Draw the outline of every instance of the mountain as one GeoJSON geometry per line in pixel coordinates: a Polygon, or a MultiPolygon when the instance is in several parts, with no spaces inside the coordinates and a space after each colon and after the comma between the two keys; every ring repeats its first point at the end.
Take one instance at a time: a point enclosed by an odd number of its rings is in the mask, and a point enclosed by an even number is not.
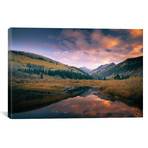
{"type": "Polygon", "coordinates": [[[87,74],[80,69],[76,67],[63,64],[59,62],[43,56],[27,52],[17,51],[12,51],[12,50],[8,52],[8,61],[9,59],[8,66],[9,70],[8,71],[9,73],[9,77],[14,76],[12,77],[19,78],[39,78],[41,73],[48,78],[50,76],[58,76],[64,78],[84,78],[93,78],[87,74]]]}
{"type": "Polygon", "coordinates": [[[114,77],[118,74],[123,77],[139,76],[143,76],[143,57],[131,58],[127,59],[124,61],[116,65],[113,63],[102,65],[100,66],[96,69],[90,72],[89,68],[84,67],[78,68],[73,66],[69,66],[61,63],[59,62],[43,56],[31,53],[19,51],[9,51],[8,54],[8,71],[9,81],[13,76],[13,79],[21,78],[38,79],[38,78],[43,79],[41,78],[50,79],[55,79],[53,78],[59,79],[63,79],[67,78],[72,79],[92,79],[93,77],[98,79],[99,78],[104,79],[104,77],[108,79],[114,77]]]}
{"type": "Polygon", "coordinates": [[[86,73],[88,73],[88,75],[91,71],[91,69],[89,69],[86,67],[81,67],[78,69],[80,69],[86,73]]]}
{"type": "Polygon", "coordinates": [[[107,69],[112,67],[115,66],[115,63],[112,63],[108,64],[102,65],[92,71],[90,74],[91,75],[96,78],[100,75],[100,72],[102,72],[107,69]]]}
{"type": "Polygon", "coordinates": [[[143,76],[143,56],[140,57],[135,58],[131,58],[127,59],[126,60],[118,64],[108,68],[97,73],[97,76],[101,78],[102,78],[106,77],[107,79],[115,76],[118,74],[121,76],[127,77],[127,76],[131,77],[132,76],[136,77],[139,76],[143,76]]]}

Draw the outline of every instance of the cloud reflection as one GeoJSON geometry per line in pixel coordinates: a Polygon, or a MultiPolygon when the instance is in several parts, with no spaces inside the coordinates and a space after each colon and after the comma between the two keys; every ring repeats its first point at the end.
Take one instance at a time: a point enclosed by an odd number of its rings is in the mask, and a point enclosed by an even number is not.
{"type": "Polygon", "coordinates": [[[142,116],[142,114],[140,110],[138,108],[134,107],[127,106],[127,105],[121,102],[117,101],[113,102],[109,100],[105,100],[100,98],[95,95],[89,95],[85,97],[79,96],[65,100],[62,101],[51,105],[50,107],[50,111],[55,111],[55,110],[61,113],[70,113],[68,114],[82,117],[129,117],[127,116],[133,117],[142,116]]]}

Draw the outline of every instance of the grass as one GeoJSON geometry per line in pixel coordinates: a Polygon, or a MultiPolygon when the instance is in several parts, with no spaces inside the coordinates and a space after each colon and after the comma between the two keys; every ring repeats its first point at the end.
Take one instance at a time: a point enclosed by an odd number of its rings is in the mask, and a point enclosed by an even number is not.
{"type": "Polygon", "coordinates": [[[53,79],[39,79],[35,80],[25,79],[16,79],[13,83],[13,87],[18,88],[31,90],[38,91],[46,92],[49,91],[49,92],[52,91],[56,92],[57,91],[62,91],[69,87],[98,87],[99,91],[103,91],[104,93],[114,97],[115,96],[126,98],[134,97],[137,98],[141,97],[143,92],[143,79],[140,77],[133,77],[129,79],[119,80],[105,80],[107,81],[101,80],[81,80],[63,79],[59,80],[53,79]]]}
{"type": "Polygon", "coordinates": [[[100,81],[99,87],[98,85],[99,90],[103,91],[104,93],[109,94],[109,95],[114,97],[117,96],[120,98],[125,98],[129,99],[131,98],[136,99],[142,97],[143,93],[143,79],[140,77],[133,77],[129,79],[120,80],[116,80],[100,81]]]}
{"type": "Polygon", "coordinates": [[[80,87],[97,87],[100,82],[99,80],[79,80],[63,79],[58,80],[54,79],[32,79],[34,80],[28,79],[14,79],[16,80],[12,82],[13,88],[18,89],[22,89],[38,91],[46,92],[49,91],[49,92],[53,90],[54,89],[58,91],[58,90],[62,90],[62,91],[66,89],[66,88],[73,87],[75,88],[80,87]]]}
{"type": "MultiPolygon", "coordinates": [[[[37,106],[41,104],[57,101],[70,96],[69,91],[75,90],[78,89],[78,91],[72,92],[73,95],[77,95],[80,92],[82,92],[82,90],[80,91],[79,88],[92,87],[98,88],[98,94],[100,91],[105,94],[112,99],[117,100],[124,102],[128,104],[140,104],[142,107],[143,87],[143,80],[140,76],[135,78],[131,78],[122,80],[82,80],[62,79],[59,80],[55,79],[32,79],[34,80],[28,79],[14,79],[16,80],[11,83],[11,85],[13,92],[13,100],[17,107],[19,106],[19,110],[20,109],[24,107],[25,109],[27,105],[30,106],[37,106]],[[26,98],[27,95],[27,100],[26,98]]],[[[9,83],[9,88],[10,86],[10,81],[9,83]]]]}

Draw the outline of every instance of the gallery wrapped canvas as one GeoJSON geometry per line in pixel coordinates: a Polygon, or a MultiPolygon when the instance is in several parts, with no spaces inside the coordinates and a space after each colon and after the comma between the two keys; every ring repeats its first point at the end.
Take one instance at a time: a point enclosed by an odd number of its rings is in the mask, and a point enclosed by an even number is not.
{"type": "Polygon", "coordinates": [[[97,118],[120,117],[143,117],[143,29],[73,29],[51,28],[10,28],[8,31],[8,43],[9,47],[8,52],[8,116],[15,119],[34,118],[97,118]]]}

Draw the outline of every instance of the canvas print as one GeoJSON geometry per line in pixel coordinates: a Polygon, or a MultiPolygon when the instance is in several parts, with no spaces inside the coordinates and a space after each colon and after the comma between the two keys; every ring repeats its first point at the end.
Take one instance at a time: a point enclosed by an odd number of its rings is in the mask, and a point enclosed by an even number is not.
{"type": "Polygon", "coordinates": [[[38,118],[101,118],[124,117],[143,117],[143,29],[73,29],[51,28],[10,28],[8,31],[8,88],[8,116],[15,119],[38,118]]]}

